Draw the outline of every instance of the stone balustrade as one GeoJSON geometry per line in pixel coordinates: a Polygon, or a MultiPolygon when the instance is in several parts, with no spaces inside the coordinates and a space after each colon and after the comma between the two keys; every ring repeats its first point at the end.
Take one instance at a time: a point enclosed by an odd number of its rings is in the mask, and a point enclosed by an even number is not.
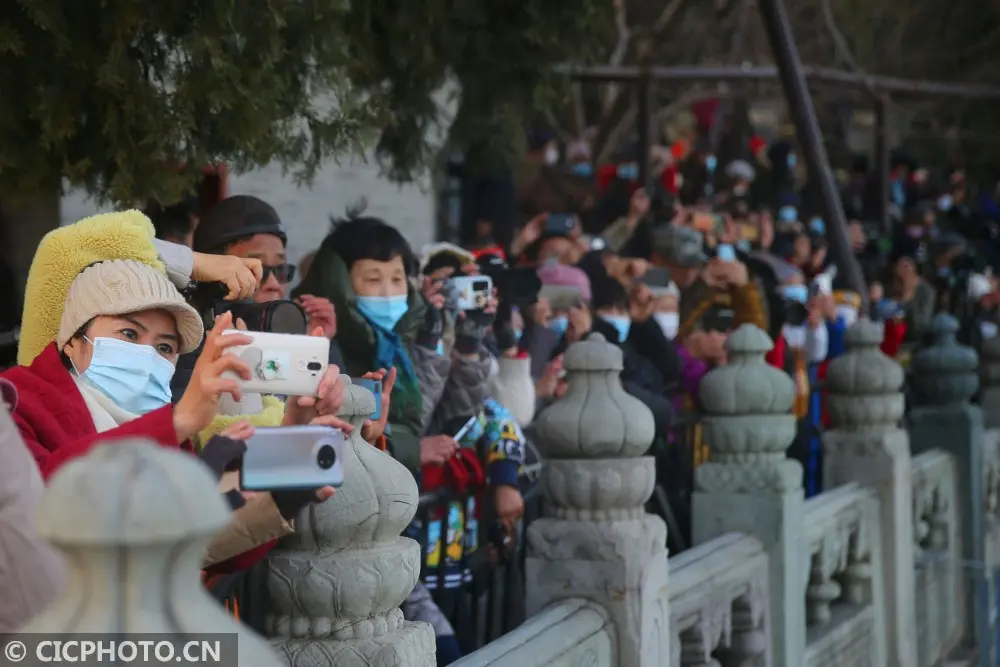
{"type": "Polygon", "coordinates": [[[670,560],[671,577],[670,594],[673,665],[680,667],[707,667],[719,664],[729,667],[770,667],[773,663],[768,608],[768,559],[761,543],[751,536],[735,533],[725,535],[686,551],[670,560]]]}
{"type": "Polygon", "coordinates": [[[826,379],[827,405],[832,428],[823,433],[824,485],[827,489],[854,482],[877,493],[882,530],[882,571],[884,575],[886,626],[886,664],[892,667],[908,667],[917,664],[915,649],[914,564],[913,519],[910,443],[907,432],[899,427],[906,408],[902,390],[904,376],[901,366],[881,352],[882,327],[863,319],[851,327],[845,336],[847,348],[846,354],[830,362],[826,379]]]}
{"type": "MultiPolygon", "coordinates": [[[[1000,430],[976,428],[976,410],[969,404],[977,375],[993,378],[993,371],[973,368],[970,355],[950,337],[951,323],[936,319],[937,343],[914,357],[916,406],[906,422],[921,452],[910,458],[910,438],[899,426],[903,415],[902,370],[878,351],[879,329],[865,320],[847,332],[848,353],[830,364],[826,388],[833,427],[823,434],[826,492],[804,501],[801,466],[784,454],[795,433],[791,380],[762,360],[772,343],[762,331],[745,325],[729,336],[730,363],[703,380],[704,434],[711,458],[696,471],[693,549],[667,560],[665,523],[644,510],[655,481],[653,459],[645,454],[654,434],[651,414],[620,387],[621,352],[596,334],[570,348],[565,358],[570,390],[537,418],[538,446],[547,459],[541,473],[545,512],[527,530],[526,584],[529,619],[521,627],[461,660],[455,667],[856,667],[933,667],[975,643],[974,614],[967,587],[971,532],[986,535],[976,572],[984,584],[1000,552],[1000,430]],[[931,438],[929,415],[945,416],[965,429],[931,438]],[[967,511],[979,506],[978,528],[970,525],[967,511]]],[[[428,667],[435,664],[433,634],[427,625],[404,622],[398,608],[419,577],[419,547],[401,534],[417,508],[417,489],[411,475],[393,459],[352,435],[344,446],[345,483],[332,500],[303,510],[295,532],[274,549],[269,566],[271,645],[234,621],[202,592],[198,570],[205,543],[226,521],[227,512],[208,473],[191,457],[143,443],[115,443],[69,464],[54,477],[41,508],[41,532],[76,563],[67,592],[51,609],[30,623],[25,630],[240,632],[240,664],[369,667],[428,667]],[[122,592],[116,596],[85,596],[95,585],[122,592]]],[[[352,386],[348,388],[342,417],[358,425],[373,408],[371,394],[352,386]]]]}
{"type": "Polygon", "coordinates": [[[807,500],[805,510],[805,533],[810,562],[805,593],[805,608],[807,624],[807,644],[805,665],[817,667],[836,664],[885,665],[885,622],[881,538],[878,501],[875,493],[856,484],[847,484],[807,500]]]}
{"type": "Polygon", "coordinates": [[[452,667],[595,667],[619,664],[615,654],[615,628],[608,614],[600,606],[582,599],[570,598],[549,606],[520,627],[452,665],[452,667]]]}
{"type": "Polygon", "coordinates": [[[766,363],[763,355],[772,348],[772,341],[763,331],[751,325],[743,325],[730,335],[726,345],[730,363],[709,373],[701,382],[700,397],[705,411],[704,436],[710,452],[709,461],[697,467],[693,503],[693,539],[698,545],[730,532],[743,532],[759,538],[769,559],[769,609],[773,660],[776,665],[800,665],[805,651],[805,625],[803,615],[803,514],[804,508],[803,471],[799,462],[786,458],[785,451],[795,437],[796,423],[791,411],[794,389],[790,376],[766,363]]]}
{"type": "Polygon", "coordinates": [[[389,455],[361,440],[361,425],[375,410],[374,396],[365,389],[350,384],[350,377],[340,376],[348,386],[340,416],[355,427],[345,441],[342,460],[345,481],[331,500],[307,506],[296,519],[296,532],[284,539],[269,557],[269,588],[273,610],[267,621],[268,634],[287,664],[297,667],[337,667],[355,665],[387,667],[432,667],[435,663],[435,642],[430,626],[404,621],[400,606],[418,581],[421,559],[419,543],[401,535],[416,513],[419,491],[410,472],[389,455]]]}
{"type": "Polygon", "coordinates": [[[961,523],[959,515],[958,468],[954,456],[942,449],[933,449],[914,457],[912,464],[914,547],[916,558],[915,596],[917,613],[916,623],[917,655],[920,667],[932,667],[948,657],[959,645],[966,631],[966,592],[961,565],[962,559],[961,523]]]}
{"type": "Polygon", "coordinates": [[[593,334],[570,348],[563,358],[569,386],[565,395],[536,418],[537,444],[546,462],[542,472],[543,515],[527,528],[526,603],[528,615],[538,614],[551,605],[570,598],[584,597],[598,604],[608,613],[616,628],[614,664],[632,667],[661,667],[670,663],[668,575],[665,523],[657,516],[647,513],[644,506],[655,488],[654,458],[646,455],[655,433],[652,415],[646,406],[623,390],[620,379],[623,361],[621,349],[606,342],[600,334],[593,334]]]}
{"type": "MultiPolygon", "coordinates": [[[[964,492],[956,498],[959,504],[957,510],[960,521],[961,561],[986,564],[987,556],[984,505],[988,494],[985,488],[988,467],[984,460],[984,420],[981,408],[969,402],[978,390],[980,372],[977,352],[957,342],[958,321],[950,315],[940,314],[933,319],[931,327],[932,342],[914,356],[911,383],[913,390],[913,402],[907,420],[912,452],[918,455],[938,449],[952,455],[957,475],[955,482],[964,492]]],[[[962,616],[969,619],[965,644],[971,647],[990,637],[989,623],[985,610],[978,602],[983,573],[964,572],[961,563],[946,564],[959,575],[965,607],[962,616]]]]}
{"type": "MultiPolygon", "coordinates": [[[[22,633],[48,633],[52,636],[92,633],[107,635],[129,633],[187,635],[209,633],[215,636],[237,633],[238,640],[238,664],[242,667],[278,667],[282,663],[266,641],[236,621],[203,590],[201,571],[202,558],[213,535],[226,525],[230,512],[209,470],[195,457],[141,440],[125,440],[96,447],[86,456],[67,463],[51,479],[38,509],[38,530],[71,564],[66,591],[46,610],[18,631],[22,633]]],[[[37,664],[32,657],[19,664],[37,664]]]]}

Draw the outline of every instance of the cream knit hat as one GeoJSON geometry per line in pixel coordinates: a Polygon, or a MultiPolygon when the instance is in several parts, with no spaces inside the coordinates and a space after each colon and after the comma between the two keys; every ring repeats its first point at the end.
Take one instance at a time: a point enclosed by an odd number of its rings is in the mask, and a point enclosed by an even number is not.
{"type": "Polygon", "coordinates": [[[174,316],[180,337],[180,353],[190,352],[200,345],[204,332],[202,320],[196,310],[188,304],[163,272],[136,260],[110,260],[91,265],[78,274],[70,287],[62,315],[56,342],[60,350],[79,329],[95,317],[121,315],[155,309],[167,310],[174,316]]]}

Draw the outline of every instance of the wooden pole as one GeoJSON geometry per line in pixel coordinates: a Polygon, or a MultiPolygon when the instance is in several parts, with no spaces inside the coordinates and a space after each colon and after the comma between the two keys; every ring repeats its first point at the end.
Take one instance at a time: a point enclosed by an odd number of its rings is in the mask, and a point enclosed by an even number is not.
{"type": "Polygon", "coordinates": [[[810,174],[819,187],[825,215],[827,240],[833,260],[851,288],[860,295],[863,305],[862,312],[868,312],[868,292],[862,272],[849,240],[845,215],[836,182],[822,138],[820,129],[786,11],[782,0],[758,0],[761,16],[776,61],[799,141],[808,165],[810,174]]]}
{"type": "Polygon", "coordinates": [[[638,156],[639,180],[644,186],[648,186],[651,176],[650,161],[652,138],[652,90],[653,83],[651,78],[645,76],[638,81],[636,88],[638,107],[636,121],[638,156]]]}
{"type": "MultiPolygon", "coordinates": [[[[581,80],[628,82],[637,80],[646,74],[655,81],[734,81],[771,80],[779,77],[779,69],[773,66],[706,66],[640,67],[627,65],[615,66],[589,66],[559,65],[555,70],[581,80]]],[[[801,65],[802,74],[809,80],[909,95],[934,95],[980,99],[1000,99],[1000,87],[980,84],[939,82],[872,75],[866,75],[829,68],[801,65]]]]}
{"type": "Polygon", "coordinates": [[[889,216],[890,200],[889,175],[891,167],[890,162],[890,145],[888,109],[887,99],[879,96],[876,100],[876,153],[876,162],[874,171],[877,175],[878,195],[878,213],[883,233],[887,234],[891,233],[891,224],[889,216]]]}

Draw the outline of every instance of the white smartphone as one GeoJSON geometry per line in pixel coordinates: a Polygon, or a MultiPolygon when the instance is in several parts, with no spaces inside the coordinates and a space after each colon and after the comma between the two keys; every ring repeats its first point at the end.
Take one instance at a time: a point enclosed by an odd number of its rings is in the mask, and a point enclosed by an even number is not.
{"type": "Polygon", "coordinates": [[[482,275],[460,276],[450,279],[457,292],[456,308],[464,311],[485,309],[488,305],[493,286],[491,277],[482,275]]]}
{"type": "Polygon", "coordinates": [[[326,337],[233,330],[225,330],[222,335],[243,334],[254,339],[248,345],[229,348],[226,352],[238,356],[246,362],[250,369],[251,378],[247,381],[231,373],[224,374],[238,381],[244,392],[293,396],[315,396],[328,365],[329,355],[329,341],[326,337]]]}
{"type": "Polygon", "coordinates": [[[811,286],[814,292],[821,295],[828,295],[832,294],[832,277],[826,273],[817,275],[814,279],[811,286]]]}
{"type": "Polygon", "coordinates": [[[343,462],[344,434],[338,429],[325,426],[289,426],[285,427],[259,427],[247,442],[240,469],[240,489],[251,491],[300,490],[342,485],[344,480],[343,462]]]}

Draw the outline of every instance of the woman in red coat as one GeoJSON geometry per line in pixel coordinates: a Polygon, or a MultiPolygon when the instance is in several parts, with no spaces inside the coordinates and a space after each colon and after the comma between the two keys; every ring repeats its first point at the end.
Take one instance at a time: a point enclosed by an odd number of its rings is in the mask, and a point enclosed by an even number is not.
{"type": "MultiPolygon", "coordinates": [[[[222,333],[233,325],[230,315],[221,316],[207,338],[189,386],[176,406],[171,405],[170,382],[178,355],[198,348],[204,331],[199,313],[189,306],[163,272],[135,260],[110,260],[88,266],[74,279],[67,294],[55,342],[48,344],[30,365],[12,368],[2,376],[17,388],[19,400],[11,416],[45,479],[71,458],[86,454],[95,444],[130,437],[148,437],[163,446],[192,450],[191,439],[211,424],[218,411],[219,399],[227,393],[241,399],[237,381],[223,374],[233,373],[248,380],[251,372],[244,361],[224,350],[251,342],[249,336],[222,333]]],[[[248,500],[231,497],[236,511],[233,522],[211,545],[205,561],[210,564],[241,558],[229,564],[236,568],[260,557],[273,540],[293,530],[287,520],[312,497],[260,494],[248,500]]],[[[225,437],[214,437],[202,451],[202,459],[220,476],[224,467],[243,452],[243,444],[225,437]]],[[[302,423],[312,417],[304,407],[291,402],[286,409],[286,423],[302,423]]],[[[320,393],[330,394],[329,375],[320,393]]],[[[238,437],[245,437],[252,430],[244,424],[238,437]]],[[[324,489],[321,496],[329,497],[333,489],[324,489]]]]}

